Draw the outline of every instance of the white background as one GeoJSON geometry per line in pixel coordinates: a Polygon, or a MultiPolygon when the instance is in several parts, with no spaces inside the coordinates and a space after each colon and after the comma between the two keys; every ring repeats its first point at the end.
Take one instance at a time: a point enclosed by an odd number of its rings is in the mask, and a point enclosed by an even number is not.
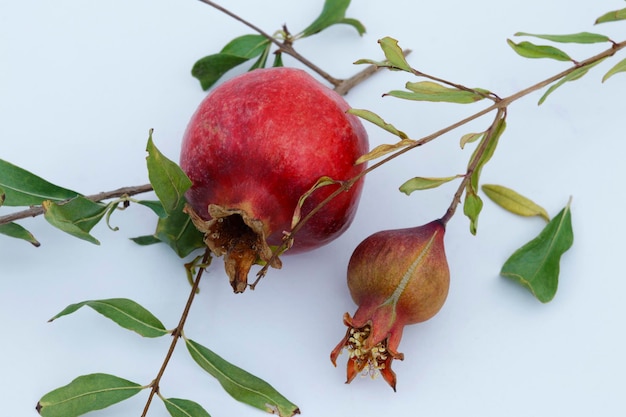
{"type": "MultiPolygon", "coordinates": [[[[269,382],[300,407],[304,416],[512,416],[623,416],[626,411],[626,368],[624,330],[626,281],[623,273],[625,222],[623,214],[625,76],[620,74],[602,85],[599,79],[618,59],[601,64],[585,78],[558,90],[538,108],[539,92],[510,106],[507,130],[493,159],[483,171],[483,182],[505,184],[534,199],[555,216],[571,197],[575,245],[563,258],[558,296],[543,306],[524,289],[499,276],[500,266],[515,249],[536,235],[544,222],[512,216],[486,200],[476,237],[470,235],[466,218],[459,212],[448,225],[446,241],[452,279],[449,297],[442,311],[430,321],[406,329],[400,348],[407,359],[393,364],[399,380],[396,394],[380,379],[359,378],[345,386],[345,354],[334,369],[328,355],[344,333],[342,314],[356,310],[345,287],[345,269],[352,249],[366,236],[378,230],[418,225],[443,215],[457,186],[452,184],[406,197],[396,187],[412,176],[444,176],[462,173],[471,150],[460,151],[458,140],[465,133],[483,130],[491,120],[486,117],[374,172],[368,177],[360,210],[351,230],[333,243],[312,253],[283,258],[284,269],[272,271],[256,290],[234,296],[218,261],[208,271],[186,327],[187,335],[269,382]]],[[[185,124],[205,94],[190,73],[193,62],[250,30],[198,1],[154,1],[32,0],[0,4],[0,156],[53,182],[87,194],[148,182],[144,159],[148,129],[155,128],[154,143],[176,161],[185,124]]],[[[176,325],[189,291],[181,260],[164,245],[138,247],[127,238],[153,232],[156,218],[145,208],[134,206],[111,220],[121,230],[115,233],[100,224],[92,232],[102,243],[98,247],[56,231],[41,218],[21,221],[41,241],[41,248],[0,236],[0,416],[36,416],[35,405],[42,395],[82,374],[105,371],[146,385],[155,377],[171,339],[143,339],[86,308],[50,324],[46,321],[68,304],[90,299],[129,297],[149,309],[171,329],[176,325]]],[[[382,57],[375,40],[390,35],[414,51],[408,61],[419,70],[472,87],[482,87],[506,96],[565,69],[568,64],[519,58],[505,43],[516,32],[547,33],[602,32],[621,42],[626,36],[625,23],[591,26],[597,16],[625,6],[618,0],[437,1],[355,0],[347,13],[367,25],[368,33],[360,39],[350,26],[338,26],[295,45],[302,53],[339,78],[360,70],[351,63],[357,59],[382,57]]],[[[415,103],[380,96],[412,79],[407,74],[382,72],[346,96],[354,107],[371,109],[417,139],[484,107],[415,103]]],[[[214,416],[261,416],[262,412],[232,400],[211,377],[198,368],[180,344],[160,385],[165,396],[188,398],[200,403],[214,416]]],[[[226,6],[271,33],[286,22],[294,33],[304,28],[321,11],[322,0],[278,1],[235,0],[226,6]]],[[[140,416],[148,391],[92,416],[140,416]]],[[[605,46],[565,46],[575,59],[585,59],[605,46]]],[[[394,137],[368,125],[372,145],[394,141],[394,137]]],[[[165,408],[156,400],[149,416],[167,416],[165,408]]]]}

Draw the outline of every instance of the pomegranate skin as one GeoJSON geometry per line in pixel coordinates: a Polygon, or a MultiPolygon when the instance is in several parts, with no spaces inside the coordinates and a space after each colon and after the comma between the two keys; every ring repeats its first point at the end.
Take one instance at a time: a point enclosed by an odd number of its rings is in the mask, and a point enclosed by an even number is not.
{"type": "Polygon", "coordinates": [[[370,236],[358,245],[351,257],[348,267],[348,285],[353,301],[359,306],[353,318],[347,312],[344,316],[344,323],[348,328],[346,335],[330,354],[334,365],[339,354],[346,347],[350,353],[347,367],[348,383],[368,366],[370,374],[377,370],[395,391],[396,375],[391,369],[392,359],[404,359],[398,349],[404,326],[425,321],[434,316],[443,306],[448,294],[450,275],[444,248],[445,225],[438,220],[419,227],[381,231],[370,236]]]}
{"type": "MultiPolygon", "coordinates": [[[[186,195],[187,201],[200,218],[209,221],[214,218],[207,209],[212,205],[224,210],[235,212],[246,219],[254,220],[261,228],[254,231],[261,235],[258,243],[265,246],[282,244],[283,232],[290,230],[292,217],[300,198],[324,175],[343,182],[365,170],[364,165],[354,165],[355,160],[368,151],[368,140],[366,132],[359,119],[346,113],[350,106],[338,94],[321,84],[304,71],[290,68],[255,69],[230,80],[215,89],[204,99],[191,119],[183,138],[180,160],[180,164],[193,183],[186,195]]],[[[311,218],[297,234],[290,252],[295,253],[315,249],[335,239],[348,228],[355,215],[363,184],[361,179],[351,189],[335,198],[311,218]]],[[[334,185],[316,190],[305,202],[301,212],[305,214],[335,190],[334,185]]],[[[267,247],[258,253],[256,261],[266,261],[267,247]]]]}

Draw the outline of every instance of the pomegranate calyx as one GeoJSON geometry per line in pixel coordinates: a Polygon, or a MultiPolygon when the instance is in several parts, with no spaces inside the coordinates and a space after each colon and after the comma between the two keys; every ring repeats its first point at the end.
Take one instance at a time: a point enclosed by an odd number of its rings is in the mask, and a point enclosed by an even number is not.
{"type": "Polygon", "coordinates": [[[197,229],[204,234],[204,241],[215,256],[224,256],[225,269],[232,287],[235,293],[243,293],[248,285],[247,276],[253,264],[264,264],[271,261],[271,266],[278,269],[283,265],[278,257],[272,258],[272,250],[266,241],[264,226],[261,220],[250,217],[244,210],[227,208],[212,204],[208,208],[209,220],[205,220],[194,211],[189,205],[185,209],[197,229]]]}
{"type": "Polygon", "coordinates": [[[345,312],[344,319],[344,323],[348,328],[345,336],[342,340],[333,350],[330,355],[331,361],[335,367],[338,355],[345,349],[348,351],[349,357],[347,363],[347,377],[346,384],[350,383],[358,374],[365,376],[370,376],[373,380],[379,373],[395,392],[396,390],[396,375],[391,368],[393,359],[404,360],[404,355],[396,351],[390,344],[390,337],[386,337],[372,345],[372,321],[370,320],[363,325],[359,326],[353,322],[353,320],[349,314],[345,312]]]}

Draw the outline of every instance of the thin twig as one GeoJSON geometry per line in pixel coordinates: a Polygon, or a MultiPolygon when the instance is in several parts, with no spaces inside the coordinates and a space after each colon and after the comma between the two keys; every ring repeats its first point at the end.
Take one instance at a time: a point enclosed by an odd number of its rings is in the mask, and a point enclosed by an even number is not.
{"type": "Polygon", "coordinates": [[[461,201],[461,198],[480,162],[484,154],[497,133],[495,132],[495,128],[498,123],[506,117],[506,108],[499,108],[493,122],[487,131],[484,139],[477,149],[457,190],[450,205],[444,215],[439,219],[445,226],[453,216],[461,201]]]}
{"type": "MultiPolygon", "coordinates": [[[[369,65],[363,70],[357,73],[351,77],[343,80],[341,83],[335,86],[334,91],[341,95],[345,95],[353,88],[357,85],[363,82],[370,77],[376,73],[381,68],[376,65],[369,65]]],[[[410,49],[406,49],[402,51],[405,57],[409,55],[412,51],[410,49]]]]}
{"type": "MultiPolygon", "coordinates": [[[[590,65],[602,59],[612,56],[618,51],[626,47],[626,41],[614,43],[612,47],[561,72],[507,97],[496,101],[491,105],[482,110],[438,131],[424,137],[384,158],[345,182],[301,219],[287,235],[288,239],[284,240],[282,244],[275,249],[272,257],[257,274],[257,278],[250,286],[252,290],[266,274],[272,262],[289,247],[289,242],[297,231],[301,229],[309,219],[335,197],[350,188],[360,179],[372,171],[396,158],[441,136],[475,120],[495,110],[504,110],[512,103],[561,79],[579,68],[590,65]]],[[[452,205],[458,198],[460,202],[460,195],[455,195],[452,205]]]]}
{"type": "Polygon", "coordinates": [[[210,259],[210,250],[207,248],[202,259],[202,263],[198,271],[192,287],[186,304],[177,327],[172,332],[172,341],[161,367],[156,377],[151,384],[151,391],[141,416],[142,417],[146,416],[152,401],[154,395],[159,393],[159,384],[167,366],[172,356],[178,341],[182,334],[185,323],[189,314],[190,309],[198,289],[200,281],[210,259]]]}
{"type": "Polygon", "coordinates": [[[342,82],[342,80],[335,78],[297,52],[289,42],[282,42],[276,39],[255,25],[237,15],[212,1],[208,0],[198,0],[214,8],[247,26],[266,38],[279,47],[280,52],[286,53],[302,63],[312,70],[317,73],[334,86],[339,86],[342,82]]]}
{"type": "MultiPolygon", "coordinates": [[[[91,200],[97,202],[113,198],[119,198],[125,196],[131,196],[152,191],[153,189],[151,183],[139,186],[133,186],[125,187],[110,191],[104,192],[84,197],[91,200]]],[[[43,206],[36,206],[29,209],[13,213],[8,215],[0,216],[0,225],[6,224],[18,220],[30,217],[35,217],[44,213],[43,206]]]]}

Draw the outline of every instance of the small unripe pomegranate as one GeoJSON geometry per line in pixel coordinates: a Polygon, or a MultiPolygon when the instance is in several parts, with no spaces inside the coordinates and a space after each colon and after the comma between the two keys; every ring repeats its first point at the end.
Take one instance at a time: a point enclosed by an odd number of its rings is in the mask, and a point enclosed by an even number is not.
{"type": "MultiPolygon", "coordinates": [[[[264,264],[272,259],[272,246],[280,245],[285,232],[290,230],[294,212],[300,198],[325,176],[337,181],[345,181],[359,174],[365,167],[354,162],[369,149],[366,131],[358,118],[346,113],[350,106],[343,98],[301,70],[290,68],[256,69],[229,80],[212,91],[202,102],[189,123],[183,139],[180,164],[193,183],[186,196],[191,208],[188,212],[197,228],[205,233],[205,242],[215,255],[224,257],[226,271],[235,292],[243,292],[247,286],[247,276],[252,264],[264,264]]],[[[355,214],[363,185],[361,179],[317,212],[297,233],[290,252],[296,253],[317,248],[335,239],[347,229],[355,214]]],[[[330,186],[316,189],[304,202],[301,213],[306,214],[334,191],[337,187],[330,186]]],[[[275,257],[272,267],[280,267],[280,261],[275,257]]]]}
{"type": "Polygon", "coordinates": [[[448,293],[450,275],[444,249],[445,224],[437,220],[422,226],[403,229],[382,231],[371,235],[358,245],[351,257],[348,267],[348,285],[353,301],[359,306],[353,318],[347,312],[344,316],[344,323],[348,328],[346,335],[331,353],[331,361],[336,366],[337,357],[345,347],[349,353],[346,383],[350,383],[359,372],[375,376],[379,371],[385,380],[396,391],[396,374],[390,369],[393,359],[403,360],[403,354],[397,351],[404,326],[425,321],[434,316],[442,308],[448,293]]]}

